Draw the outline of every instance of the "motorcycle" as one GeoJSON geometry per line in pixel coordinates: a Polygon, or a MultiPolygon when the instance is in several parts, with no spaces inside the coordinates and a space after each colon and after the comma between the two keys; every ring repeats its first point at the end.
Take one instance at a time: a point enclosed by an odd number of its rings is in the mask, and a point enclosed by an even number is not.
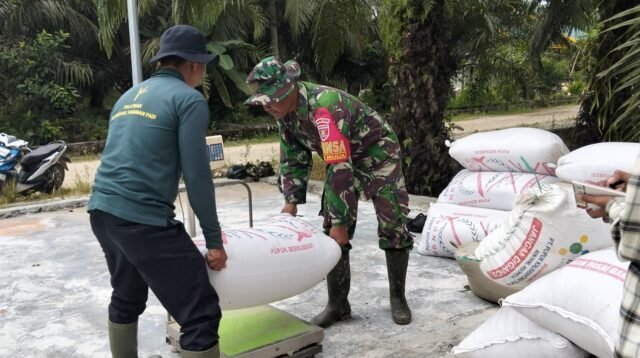
{"type": "Polygon", "coordinates": [[[25,195],[37,191],[50,194],[61,187],[65,177],[65,170],[68,170],[67,162],[71,161],[64,154],[67,148],[66,142],[59,140],[31,149],[26,141],[18,139],[14,136],[0,133],[0,189],[10,182],[15,183],[17,193],[25,195]]]}

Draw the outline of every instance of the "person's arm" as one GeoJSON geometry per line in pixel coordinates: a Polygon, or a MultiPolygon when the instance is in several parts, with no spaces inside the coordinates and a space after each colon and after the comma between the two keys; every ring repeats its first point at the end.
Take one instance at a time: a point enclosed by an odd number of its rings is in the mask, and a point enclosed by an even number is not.
{"type": "Polygon", "coordinates": [[[314,116],[322,142],[324,160],[327,165],[327,174],[324,188],[325,198],[325,204],[332,227],[329,235],[341,245],[348,244],[348,228],[354,224],[352,219],[356,217],[357,205],[357,196],[355,190],[353,168],[353,164],[350,157],[351,151],[350,146],[351,138],[349,121],[351,114],[334,103],[324,103],[324,106],[315,110],[314,116]],[[324,125],[328,125],[328,133],[323,133],[324,125]]]}
{"type": "Polygon", "coordinates": [[[181,109],[178,133],[181,167],[190,205],[198,219],[206,242],[206,247],[210,250],[222,250],[222,252],[209,252],[208,257],[209,266],[215,269],[222,269],[226,264],[226,254],[222,256],[224,252],[221,229],[218,219],[216,207],[215,191],[212,179],[206,142],[206,134],[209,121],[209,110],[203,99],[190,103],[181,109]]]}
{"type": "Polygon", "coordinates": [[[295,210],[296,205],[306,203],[307,186],[313,164],[311,151],[303,146],[283,124],[279,123],[280,139],[280,172],[282,183],[282,187],[285,200],[285,208],[283,208],[283,213],[287,207],[291,208],[285,212],[296,214],[289,211],[295,210]]]}
{"type": "Polygon", "coordinates": [[[626,182],[626,193],[624,207],[622,208],[619,220],[614,221],[614,227],[618,228],[619,237],[613,237],[616,243],[619,258],[632,261],[636,263],[640,263],[640,156],[634,168],[632,176],[631,174],[626,182]]]}
{"type": "Polygon", "coordinates": [[[623,198],[615,198],[604,196],[595,196],[583,195],[582,199],[589,203],[599,206],[599,208],[588,210],[589,215],[593,217],[602,217],[607,218],[612,222],[611,234],[620,258],[628,260],[640,261],[640,159],[636,164],[633,175],[622,171],[618,171],[606,182],[610,185],[617,183],[616,188],[626,189],[626,196],[623,198]]]}

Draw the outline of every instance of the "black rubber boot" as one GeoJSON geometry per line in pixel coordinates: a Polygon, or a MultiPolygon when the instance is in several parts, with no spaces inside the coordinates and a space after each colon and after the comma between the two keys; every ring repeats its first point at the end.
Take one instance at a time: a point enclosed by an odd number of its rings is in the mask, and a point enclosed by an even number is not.
{"type": "Polygon", "coordinates": [[[180,354],[181,358],[220,358],[220,351],[219,344],[216,344],[215,346],[205,351],[198,352],[192,351],[181,350],[180,354]]]}
{"type": "Polygon", "coordinates": [[[350,287],[350,275],[349,252],[343,252],[340,259],[334,268],[327,274],[328,303],[324,311],[319,314],[312,319],[311,323],[321,327],[326,328],[338,321],[346,320],[351,318],[351,309],[348,300],[348,295],[350,287]]]}
{"type": "Polygon", "coordinates": [[[409,257],[409,252],[404,250],[390,250],[385,251],[389,283],[390,299],[393,321],[399,325],[405,325],[411,323],[411,312],[405,297],[405,286],[407,269],[409,257]]]}

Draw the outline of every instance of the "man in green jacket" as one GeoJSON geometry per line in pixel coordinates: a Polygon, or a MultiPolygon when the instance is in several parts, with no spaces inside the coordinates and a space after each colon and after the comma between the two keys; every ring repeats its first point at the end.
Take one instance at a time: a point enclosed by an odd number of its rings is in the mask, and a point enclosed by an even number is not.
{"type": "Polygon", "coordinates": [[[245,80],[257,90],[245,103],[251,105],[259,105],[277,119],[280,133],[281,162],[280,171],[285,199],[282,211],[296,216],[297,204],[305,204],[308,178],[312,167],[312,150],[321,155],[328,166],[323,199],[324,230],[343,248],[341,259],[327,277],[329,300],[326,310],[311,320],[315,324],[324,327],[351,317],[351,309],[347,298],[350,286],[349,243],[355,231],[359,196],[372,200],[377,214],[379,247],[385,251],[389,282],[392,317],[396,324],[408,324],[411,320],[411,313],[404,294],[409,253],[413,246],[413,239],[405,227],[408,210],[408,197],[402,172],[398,139],[391,127],[379,114],[355,97],[341,90],[298,80],[301,70],[297,62],[289,61],[284,64],[274,57],[267,57],[257,64],[245,80]]]}
{"type": "Polygon", "coordinates": [[[107,140],[88,206],[92,229],[104,252],[113,290],[108,311],[109,317],[108,328],[111,352],[114,358],[137,357],[137,319],[145,309],[149,287],[181,327],[180,345],[182,357],[219,357],[218,330],[221,313],[217,294],[209,281],[206,265],[215,270],[225,269],[227,257],[223,245],[216,209],[215,196],[205,138],[209,122],[209,108],[202,94],[194,89],[202,80],[207,64],[216,58],[206,50],[206,38],[196,29],[187,25],[175,25],[161,35],[159,52],[151,61],[159,61],[160,69],[147,80],[133,87],[121,96],[112,109],[107,140]],[[181,175],[186,185],[190,204],[199,220],[208,250],[206,258],[202,256],[180,222],[175,220],[174,207],[181,175]]]}

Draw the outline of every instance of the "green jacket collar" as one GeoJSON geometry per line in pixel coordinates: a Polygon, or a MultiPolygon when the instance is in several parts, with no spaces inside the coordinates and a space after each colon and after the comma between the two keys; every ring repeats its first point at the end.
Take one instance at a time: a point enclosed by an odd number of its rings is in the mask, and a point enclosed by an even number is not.
{"type": "Polygon", "coordinates": [[[166,76],[173,77],[177,78],[183,81],[185,81],[182,75],[177,71],[173,69],[169,68],[162,68],[153,74],[151,77],[161,76],[166,77],[166,76]]]}

